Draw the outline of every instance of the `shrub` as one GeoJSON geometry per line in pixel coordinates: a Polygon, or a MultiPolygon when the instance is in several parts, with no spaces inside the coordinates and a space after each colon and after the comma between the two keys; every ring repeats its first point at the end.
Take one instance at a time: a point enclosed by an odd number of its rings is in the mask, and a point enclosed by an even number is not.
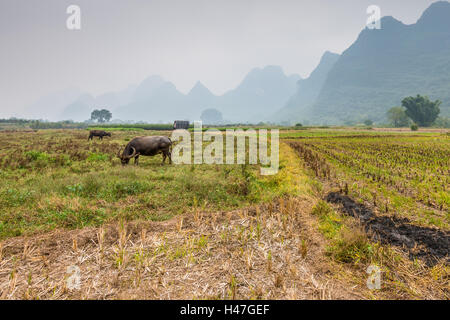
{"type": "Polygon", "coordinates": [[[411,126],[411,130],[414,131],[418,131],[419,128],[417,124],[415,123],[414,122],[411,126]]]}

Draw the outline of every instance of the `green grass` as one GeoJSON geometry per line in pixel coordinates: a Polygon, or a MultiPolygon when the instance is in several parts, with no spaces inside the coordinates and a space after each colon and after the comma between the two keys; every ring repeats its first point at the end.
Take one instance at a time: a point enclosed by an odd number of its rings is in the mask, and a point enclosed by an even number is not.
{"type": "Polygon", "coordinates": [[[337,213],[324,201],[320,201],[312,208],[312,214],[318,217],[318,229],[328,240],[328,244],[326,248],[327,254],[337,261],[347,263],[359,264],[361,262],[366,263],[375,258],[374,254],[378,244],[370,242],[365,232],[359,226],[355,224],[353,220],[342,216],[337,213]]]}
{"type": "MultiPolygon", "coordinates": [[[[300,193],[302,186],[298,182],[305,178],[297,164],[295,153],[286,146],[281,160],[282,168],[277,176],[260,176],[258,165],[161,165],[162,156],[141,157],[139,166],[130,165],[123,167],[116,155],[117,151],[139,133],[132,131],[115,131],[110,139],[88,141],[86,130],[46,130],[32,133],[0,133],[0,222],[0,238],[23,235],[60,228],[72,229],[99,225],[120,219],[165,220],[175,215],[199,209],[206,211],[228,210],[270,200],[276,197],[300,193]]],[[[149,134],[163,134],[167,132],[149,131],[149,134]]]]}
{"type": "Polygon", "coordinates": [[[84,130],[88,130],[86,131],[95,130],[103,130],[108,132],[123,131],[142,131],[146,130],[146,129],[139,127],[122,127],[104,126],[92,126],[94,127],[89,127],[84,130]]]}
{"type": "Polygon", "coordinates": [[[406,136],[417,135],[426,137],[427,136],[438,136],[442,134],[434,132],[420,132],[398,131],[379,131],[367,129],[362,131],[360,128],[351,129],[347,128],[337,129],[330,129],[326,128],[324,129],[320,129],[300,130],[294,131],[288,130],[284,130],[280,132],[280,138],[324,138],[335,137],[358,136],[383,136],[387,137],[392,136],[406,136]]]}
{"type": "Polygon", "coordinates": [[[98,124],[91,126],[90,125],[87,129],[91,130],[96,129],[110,131],[125,131],[132,130],[136,131],[141,130],[163,130],[169,131],[173,130],[173,124],[110,124],[104,123],[106,124],[98,124]]]}

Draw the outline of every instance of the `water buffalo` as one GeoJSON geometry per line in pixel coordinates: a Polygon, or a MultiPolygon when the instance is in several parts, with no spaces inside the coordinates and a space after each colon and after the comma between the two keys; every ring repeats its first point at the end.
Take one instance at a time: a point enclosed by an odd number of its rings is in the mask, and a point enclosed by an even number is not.
{"type": "Polygon", "coordinates": [[[111,137],[111,133],[109,132],[104,131],[100,130],[91,130],[89,135],[88,140],[92,140],[94,136],[97,136],[102,140],[104,136],[108,136],[111,137]]]}
{"type": "Polygon", "coordinates": [[[162,164],[164,164],[167,156],[169,159],[169,163],[172,164],[171,155],[172,142],[169,137],[163,136],[145,136],[141,137],[137,137],[131,140],[127,145],[121,154],[120,149],[117,155],[121,160],[122,165],[128,164],[130,159],[135,158],[134,164],[138,165],[139,156],[153,156],[161,153],[163,155],[163,159],[162,164]]]}

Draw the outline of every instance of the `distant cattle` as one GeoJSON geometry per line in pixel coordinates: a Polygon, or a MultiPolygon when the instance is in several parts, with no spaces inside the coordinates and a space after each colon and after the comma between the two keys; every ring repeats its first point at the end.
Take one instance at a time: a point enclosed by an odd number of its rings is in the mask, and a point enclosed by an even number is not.
{"type": "Polygon", "coordinates": [[[106,136],[111,137],[111,133],[109,132],[104,131],[100,130],[91,130],[89,135],[88,140],[92,140],[94,136],[96,136],[100,139],[102,140],[104,136],[106,136]]]}
{"type": "Polygon", "coordinates": [[[171,154],[172,145],[172,141],[168,137],[164,136],[145,136],[141,137],[137,137],[133,139],[129,142],[121,154],[120,149],[117,155],[121,160],[122,165],[128,164],[130,159],[135,158],[134,164],[138,165],[139,156],[153,156],[159,154],[163,154],[163,159],[162,164],[164,164],[167,156],[169,159],[169,163],[172,163],[171,154]]]}

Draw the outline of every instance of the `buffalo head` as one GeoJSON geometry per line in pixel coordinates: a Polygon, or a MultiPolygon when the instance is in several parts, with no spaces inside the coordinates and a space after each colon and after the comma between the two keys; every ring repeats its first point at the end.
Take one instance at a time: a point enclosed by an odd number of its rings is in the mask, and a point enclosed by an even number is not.
{"type": "Polygon", "coordinates": [[[122,165],[124,165],[128,164],[130,159],[140,155],[137,153],[135,148],[133,147],[131,147],[132,152],[131,155],[127,155],[125,151],[128,149],[125,149],[122,153],[120,149],[119,150],[117,156],[121,161],[122,165]]]}

